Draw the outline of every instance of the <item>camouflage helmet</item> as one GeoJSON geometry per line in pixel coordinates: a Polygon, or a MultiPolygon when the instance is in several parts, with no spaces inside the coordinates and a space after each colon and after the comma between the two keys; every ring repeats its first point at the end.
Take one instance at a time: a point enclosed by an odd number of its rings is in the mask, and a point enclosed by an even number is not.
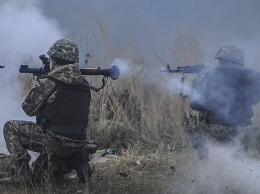
{"type": "Polygon", "coordinates": [[[229,61],[236,63],[240,65],[244,65],[244,52],[239,48],[235,45],[231,44],[227,44],[227,45],[222,46],[218,51],[215,56],[215,59],[221,59],[229,61]]]}
{"type": "Polygon", "coordinates": [[[79,61],[79,50],[77,46],[72,40],[66,39],[59,39],[61,40],[57,40],[50,48],[47,53],[50,57],[51,58],[56,58],[60,60],[65,61],[72,63],[78,63],[79,61]]]}

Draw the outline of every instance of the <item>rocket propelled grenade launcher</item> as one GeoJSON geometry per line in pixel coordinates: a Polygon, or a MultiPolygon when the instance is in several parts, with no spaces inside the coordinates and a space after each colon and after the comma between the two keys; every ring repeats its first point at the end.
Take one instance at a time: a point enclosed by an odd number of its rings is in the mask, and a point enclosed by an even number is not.
{"type": "MultiPolygon", "coordinates": [[[[80,68],[81,74],[84,75],[102,75],[104,76],[102,80],[102,85],[100,88],[96,88],[92,86],[93,90],[97,92],[105,86],[107,82],[107,78],[109,77],[113,80],[119,79],[118,78],[120,73],[119,69],[117,65],[114,65],[110,68],[99,68],[101,67],[95,68],[80,68]]],[[[39,56],[43,64],[43,66],[39,68],[32,68],[27,65],[20,65],[19,72],[22,73],[31,73],[39,79],[43,78],[48,77],[48,73],[50,72],[50,62],[49,58],[45,55],[44,54],[39,56]]]]}
{"type": "Polygon", "coordinates": [[[82,75],[102,75],[106,77],[112,77],[110,78],[114,80],[118,79],[120,72],[119,74],[119,69],[117,65],[114,65],[110,68],[105,68],[103,69],[99,67],[100,68],[81,68],[80,70],[82,75]]]}
{"type": "MultiPolygon", "coordinates": [[[[110,68],[104,68],[104,69],[99,67],[97,68],[80,68],[81,74],[84,75],[102,75],[106,77],[112,77],[110,78],[114,80],[118,79],[120,73],[119,69],[117,65],[114,65],[110,68]]],[[[19,72],[22,73],[31,73],[35,76],[43,76],[43,77],[47,75],[49,71],[44,68],[45,67],[35,68],[31,68],[27,65],[20,65],[19,72]]]]}
{"type": "MultiPolygon", "coordinates": [[[[105,77],[109,77],[114,80],[118,79],[120,73],[119,69],[117,65],[114,65],[110,68],[99,68],[101,67],[95,68],[80,68],[81,74],[84,75],[102,75],[105,77]]],[[[50,70],[50,61],[48,57],[47,58],[45,54],[39,56],[43,64],[43,67],[37,68],[32,68],[27,65],[20,65],[19,72],[22,73],[31,73],[35,76],[40,77],[38,78],[46,77],[48,73],[50,70]]]]}

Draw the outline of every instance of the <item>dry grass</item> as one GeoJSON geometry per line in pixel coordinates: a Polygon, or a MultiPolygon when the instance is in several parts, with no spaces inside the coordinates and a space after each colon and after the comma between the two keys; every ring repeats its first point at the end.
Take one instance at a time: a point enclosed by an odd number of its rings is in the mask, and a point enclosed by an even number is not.
{"type": "MultiPolygon", "coordinates": [[[[189,150],[189,142],[182,126],[183,111],[189,108],[188,100],[181,98],[178,94],[179,90],[174,92],[168,87],[170,79],[176,75],[165,74],[159,73],[160,68],[168,63],[181,64],[186,65],[202,63],[203,58],[200,45],[194,32],[191,30],[187,33],[180,32],[176,34],[174,44],[168,47],[169,55],[167,59],[163,58],[158,52],[154,51],[154,58],[156,66],[147,65],[144,57],[133,40],[129,44],[129,49],[131,52],[127,54],[131,60],[129,65],[130,69],[127,75],[121,75],[119,79],[115,81],[109,79],[105,88],[98,93],[92,92],[92,99],[89,119],[88,134],[90,138],[98,142],[101,149],[111,148],[120,150],[122,157],[111,156],[112,158],[104,163],[92,163],[94,170],[92,181],[90,183],[92,193],[164,193],[168,189],[166,187],[174,173],[173,167],[189,150]]],[[[101,37],[94,37],[101,42],[104,53],[103,58],[95,55],[91,47],[88,50],[85,67],[105,67],[102,63],[109,64],[116,58],[124,58],[118,45],[112,41],[101,17],[97,22],[101,33],[101,37]]],[[[35,188],[19,187],[20,193],[71,193],[77,189],[77,185],[76,180],[72,180],[70,184],[65,184],[53,186],[47,185],[43,185],[35,188]]],[[[21,80],[22,88],[24,88],[22,95],[26,95],[32,86],[31,76],[27,75],[22,75],[21,80]]],[[[102,78],[99,76],[86,77],[93,86],[100,86],[102,78]]],[[[3,192],[8,190],[8,194],[17,193],[17,187],[9,187],[2,190],[3,192]]],[[[256,147],[260,147],[258,141],[255,141],[256,147]]],[[[194,77],[186,76],[187,80],[194,77]]],[[[178,65],[171,65],[173,69],[178,65]]],[[[178,84],[176,81],[169,84],[178,84]]]]}
{"type": "MultiPolygon", "coordinates": [[[[155,62],[159,66],[152,66],[145,63],[145,58],[134,42],[135,41],[131,41],[129,50],[132,51],[127,55],[131,58],[130,67],[130,71],[127,76],[122,76],[116,81],[109,80],[105,88],[98,93],[92,92],[92,99],[89,119],[88,134],[90,138],[98,142],[101,149],[112,148],[122,150],[128,150],[123,156],[107,162],[104,164],[96,164],[94,173],[91,185],[93,193],[163,193],[163,186],[162,182],[171,176],[173,172],[170,167],[173,162],[180,156],[177,155],[171,156],[163,154],[168,153],[182,154],[189,144],[182,126],[182,120],[183,112],[188,106],[188,101],[183,99],[176,93],[172,93],[167,86],[170,78],[175,75],[163,74],[159,73],[160,68],[165,65],[164,61],[155,51],[155,62]],[[128,177],[123,177],[117,173],[127,173],[128,177]]],[[[180,33],[176,35],[176,42],[169,49],[172,54],[168,62],[173,61],[179,64],[193,64],[199,63],[202,57],[200,46],[191,32],[187,36],[180,33]]],[[[102,59],[95,55],[90,48],[85,61],[88,63],[83,66],[92,67],[105,66],[99,61],[103,61],[107,64],[111,64],[115,58],[126,57],[121,54],[119,46],[111,40],[103,22],[100,17],[97,22],[101,32],[101,37],[95,37],[102,40],[104,55],[102,59]]],[[[34,190],[23,187],[21,193],[52,193],[69,192],[68,187],[52,187],[48,191],[48,184],[47,186],[35,187],[34,190]]],[[[24,97],[32,87],[32,77],[29,75],[20,75],[22,91],[24,97]]],[[[92,76],[87,78],[92,85],[97,86],[101,84],[101,76],[92,76]]],[[[11,194],[17,192],[17,187],[10,187],[7,192],[11,194]]]]}
{"type": "MultiPolygon", "coordinates": [[[[129,45],[131,60],[129,66],[130,71],[127,76],[123,75],[116,81],[109,80],[107,86],[98,93],[92,92],[92,98],[88,129],[90,138],[96,140],[99,144],[101,148],[129,148],[138,147],[151,149],[156,151],[160,145],[175,151],[180,151],[187,146],[186,139],[182,125],[182,120],[183,110],[188,108],[188,101],[181,98],[175,93],[169,92],[168,83],[171,77],[176,76],[159,73],[159,68],[165,65],[162,58],[155,51],[156,66],[147,65],[142,54],[132,39],[129,45]]],[[[179,64],[192,64],[201,62],[202,56],[199,42],[193,37],[194,32],[190,31],[188,35],[180,33],[175,36],[175,43],[169,49],[172,55],[171,61],[174,61],[179,64]]],[[[105,61],[105,64],[111,64],[114,59],[121,56],[121,52],[118,45],[111,40],[101,17],[97,21],[102,36],[97,38],[101,38],[104,52],[104,59],[101,59],[89,50],[89,53],[85,55],[87,64],[83,65],[89,67],[96,67],[100,66],[105,67],[99,61],[105,61]]],[[[33,85],[32,75],[18,75],[23,89],[21,94],[26,95],[33,85]]],[[[93,86],[100,86],[102,77],[98,76],[92,76],[87,78],[93,86]]],[[[26,64],[36,64],[29,58],[26,64]]],[[[85,44],[81,38],[81,44],[85,44]]],[[[175,85],[180,83],[171,83],[175,85]]]]}
{"type": "MultiPolygon", "coordinates": [[[[116,81],[109,80],[107,86],[100,93],[92,93],[92,101],[90,114],[89,131],[90,138],[97,140],[101,148],[123,148],[144,147],[156,151],[160,145],[164,145],[164,148],[170,148],[175,151],[180,151],[187,146],[186,139],[182,125],[183,110],[188,108],[188,101],[183,99],[177,94],[179,90],[174,93],[169,92],[167,85],[171,77],[176,75],[159,74],[159,68],[165,65],[162,58],[155,51],[155,58],[160,59],[156,62],[159,66],[153,66],[146,64],[141,52],[135,44],[131,41],[129,50],[133,51],[128,55],[131,56],[129,76],[122,76],[116,81]]],[[[201,48],[192,31],[187,35],[180,33],[176,35],[173,47],[169,47],[172,53],[171,61],[175,61],[179,64],[195,64],[200,63],[202,59],[201,48]]],[[[105,55],[104,57],[106,64],[111,64],[114,58],[120,57],[120,52],[112,41],[108,41],[109,34],[100,19],[98,22],[104,43],[105,55]]],[[[92,64],[100,65],[98,58],[92,57],[87,61],[92,64]]],[[[91,83],[98,86],[100,82],[100,78],[92,78],[91,83]]],[[[171,83],[175,85],[180,83],[171,83]]]]}

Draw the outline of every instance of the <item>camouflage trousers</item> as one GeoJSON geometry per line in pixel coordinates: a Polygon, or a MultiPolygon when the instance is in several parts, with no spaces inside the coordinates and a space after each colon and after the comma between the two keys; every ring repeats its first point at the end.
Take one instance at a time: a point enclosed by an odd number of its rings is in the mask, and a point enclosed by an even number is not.
{"type": "Polygon", "coordinates": [[[191,139],[192,146],[196,149],[201,149],[201,150],[205,149],[203,145],[207,139],[224,143],[231,143],[236,139],[238,139],[240,143],[244,150],[248,149],[250,144],[252,133],[254,127],[250,125],[251,126],[236,127],[226,126],[207,123],[206,124],[205,119],[202,111],[191,110],[187,110],[184,114],[184,123],[185,129],[188,133],[191,139]]]}
{"type": "Polygon", "coordinates": [[[28,161],[32,160],[29,154],[27,150],[30,150],[35,152],[42,153],[46,152],[46,145],[49,146],[47,140],[48,138],[46,134],[38,124],[28,121],[22,121],[13,120],[6,122],[3,129],[4,139],[5,137],[6,146],[10,154],[11,158],[16,158],[14,159],[20,160],[24,159],[28,161]]]}
{"type": "Polygon", "coordinates": [[[86,140],[75,140],[56,135],[48,131],[45,132],[38,124],[28,121],[24,121],[12,120],[5,123],[3,130],[4,138],[5,138],[6,146],[10,154],[11,158],[15,161],[21,160],[30,161],[31,157],[28,152],[29,150],[43,154],[53,154],[61,157],[65,157],[73,154],[83,150],[87,151],[91,154],[95,152],[97,148],[97,144],[95,142],[91,142],[86,140]]]}

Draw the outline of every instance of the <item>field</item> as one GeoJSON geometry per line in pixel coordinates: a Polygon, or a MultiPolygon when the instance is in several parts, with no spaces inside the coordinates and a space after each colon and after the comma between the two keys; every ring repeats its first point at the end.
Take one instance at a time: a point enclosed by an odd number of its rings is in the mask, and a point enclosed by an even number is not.
{"type": "MultiPolygon", "coordinates": [[[[91,164],[94,170],[89,184],[91,193],[109,193],[113,194],[122,193],[202,193],[244,193],[249,191],[248,186],[255,181],[257,174],[253,177],[251,182],[243,187],[228,180],[236,180],[241,177],[237,174],[226,177],[210,170],[223,162],[234,162],[233,160],[240,162],[234,167],[239,167],[241,161],[246,163],[247,159],[234,158],[216,162],[222,155],[213,155],[206,161],[199,161],[191,146],[182,124],[183,112],[190,107],[188,99],[181,98],[179,94],[183,88],[179,86],[182,74],[171,75],[166,73],[159,73],[160,69],[172,61],[178,64],[198,64],[204,62],[200,44],[193,32],[181,33],[174,36],[175,43],[169,48],[170,52],[168,59],[163,59],[158,53],[154,52],[154,60],[156,65],[146,64],[146,60],[142,53],[134,43],[130,44],[129,53],[130,59],[124,60],[120,50],[117,45],[111,41],[102,21],[97,21],[100,27],[101,37],[104,53],[103,60],[93,53],[91,49],[86,54],[84,67],[98,67],[102,65],[100,61],[110,64],[116,62],[121,71],[120,79],[113,81],[109,79],[105,88],[96,93],[92,90],[92,98],[88,130],[89,138],[98,142],[99,146],[98,154],[94,155],[91,164]],[[117,154],[101,157],[100,153],[108,149],[116,150],[117,154]],[[228,182],[222,182],[219,187],[213,187],[215,183],[219,184],[222,178],[228,182]],[[202,171],[204,176],[198,176],[202,171]],[[202,184],[204,180],[209,185],[202,184]],[[208,172],[203,171],[203,166],[208,172]]],[[[69,181],[55,185],[45,184],[32,187],[27,187],[23,185],[7,186],[1,186],[1,192],[6,194],[17,193],[17,189],[21,193],[75,193],[80,189],[73,172],[69,181]]],[[[31,76],[19,75],[23,89],[20,94],[25,96],[34,84],[31,76]]],[[[86,77],[91,85],[99,86],[102,78],[94,75],[94,77],[86,77]]],[[[189,88],[192,80],[196,75],[185,75],[185,91],[189,88]]],[[[255,108],[254,124],[258,125],[258,107],[255,108]]],[[[251,154],[254,158],[258,158],[258,149],[252,149],[251,154]]],[[[252,144],[255,148],[260,147],[255,139],[252,144]]],[[[214,144],[213,148],[219,153],[226,149],[216,149],[214,144]]],[[[237,169],[222,169],[224,173],[228,170],[232,172],[237,169]]],[[[255,170],[257,165],[248,160],[255,170]]],[[[247,175],[247,171],[243,171],[241,175],[247,175]]],[[[177,65],[171,64],[173,69],[177,65]]]]}

